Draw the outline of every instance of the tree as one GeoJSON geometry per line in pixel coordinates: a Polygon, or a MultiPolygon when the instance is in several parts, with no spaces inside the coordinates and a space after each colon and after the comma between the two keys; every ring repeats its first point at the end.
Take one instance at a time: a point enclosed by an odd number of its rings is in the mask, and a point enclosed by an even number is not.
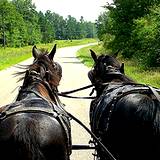
{"type": "Polygon", "coordinates": [[[51,19],[52,23],[55,33],[55,39],[64,39],[65,35],[66,31],[67,33],[66,28],[66,23],[62,16],[60,16],[60,15],[53,12],[52,15],[51,19]]]}
{"type": "Polygon", "coordinates": [[[41,40],[41,36],[40,27],[38,23],[39,18],[38,15],[38,11],[37,13],[36,8],[34,4],[32,4],[32,0],[13,0],[12,2],[16,7],[17,11],[20,13],[23,18],[23,19],[25,22],[26,28],[27,26],[27,31],[26,38],[25,42],[29,44],[30,45],[34,45],[32,44],[39,43],[41,40]]]}
{"type": "Polygon", "coordinates": [[[55,33],[52,19],[52,13],[50,11],[46,11],[45,15],[44,16],[42,12],[39,12],[39,24],[41,29],[42,37],[42,42],[45,43],[49,43],[53,41],[55,37],[55,33]]]}
{"type": "Polygon", "coordinates": [[[41,12],[38,13],[36,10],[36,6],[32,3],[32,0],[1,0],[0,3],[0,44],[1,42],[4,47],[6,46],[17,47],[28,45],[32,45],[40,42],[43,43],[49,43],[53,41],[55,39],[76,39],[88,37],[93,37],[95,32],[93,33],[94,28],[94,24],[89,22],[85,22],[82,17],[80,22],[77,21],[74,17],[70,16],[68,16],[66,20],[61,16],[60,15],[55,13],[48,10],[45,14],[41,12]]]}
{"type": "Polygon", "coordinates": [[[128,57],[132,57],[133,53],[130,49],[131,47],[131,35],[134,28],[134,20],[140,18],[149,13],[149,9],[155,4],[156,4],[160,3],[159,0],[131,0],[113,0],[114,3],[113,4],[109,4],[105,6],[108,11],[109,9],[109,15],[112,21],[112,29],[110,29],[112,35],[114,35],[114,39],[111,41],[109,45],[112,50],[116,51],[121,50],[123,56],[128,57]]]}
{"type": "Polygon", "coordinates": [[[157,5],[152,8],[151,7],[150,13],[143,17],[138,19],[134,21],[135,26],[134,30],[132,32],[132,48],[130,49],[134,50],[135,54],[134,55],[139,63],[145,67],[160,67],[160,25],[160,5],[157,6],[157,5]]]}
{"type": "Polygon", "coordinates": [[[5,48],[5,45],[12,46],[21,46],[23,42],[22,43],[22,38],[24,30],[25,30],[24,25],[25,27],[23,19],[19,13],[17,11],[14,5],[6,0],[1,0],[0,3],[0,35],[2,40],[3,38],[3,45],[5,48]]]}
{"type": "Polygon", "coordinates": [[[75,28],[77,28],[77,22],[75,18],[70,15],[69,14],[66,20],[66,24],[67,34],[67,38],[71,40],[73,39],[77,39],[77,36],[76,36],[79,31],[75,28]]]}

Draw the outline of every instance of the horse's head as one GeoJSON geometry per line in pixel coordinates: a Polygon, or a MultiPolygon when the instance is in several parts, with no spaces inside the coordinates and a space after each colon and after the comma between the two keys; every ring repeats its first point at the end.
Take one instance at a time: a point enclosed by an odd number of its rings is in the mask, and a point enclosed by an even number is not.
{"type": "Polygon", "coordinates": [[[124,75],[124,66],[123,62],[122,65],[117,61],[115,57],[107,55],[103,55],[97,56],[95,52],[93,50],[89,50],[91,51],[91,55],[94,61],[94,65],[93,69],[89,72],[88,76],[92,83],[105,82],[110,82],[116,80],[117,80],[118,76],[124,75]]]}
{"type": "Polygon", "coordinates": [[[54,89],[58,86],[62,76],[62,69],[60,65],[56,62],[54,62],[54,56],[56,52],[56,44],[51,51],[50,53],[44,50],[39,50],[35,45],[32,50],[32,54],[34,58],[33,64],[29,65],[29,67],[27,71],[26,72],[25,79],[24,83],[29,83],[27,77],[31,77],[31,79],[33,79],[32,77],[34,77],[40,80],[41,81],[48,83],[52,89],[54,89]]]}

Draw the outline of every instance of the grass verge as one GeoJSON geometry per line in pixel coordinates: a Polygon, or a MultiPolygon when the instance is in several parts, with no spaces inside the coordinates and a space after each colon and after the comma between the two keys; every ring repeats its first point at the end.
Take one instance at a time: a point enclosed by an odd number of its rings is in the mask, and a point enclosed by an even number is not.
{"type": "MultiPolygon", "coordinates": [[[[155,69],[155,68],[149,71],[150,70],[146,70],[146,71],[139,68],[136,64],[136,62],[131,61],[120,58],[117,59],[121,62],[124,62],[125,66],[125,74],[129,77],[131,78],[138,83],[150,85],[155,87],[160,88],[160,69],[155,69]]],[[[77,56],[86,66],[91,67],[93,66],[93,61],[90,55],[90,49],[94,50],[97,53],[102,54],[106,53],[101,45],[94,45],[96,46],[91,46],[80,49],[77,53],[77,56]]]]}
{"type": "MultiPolygon", "coordinates": [[[[31,57],[32,56],[31,51],[33,46],[25,46],[27,47],[17,48],[0,48],[0,70],[2,70],[6,68],[16,64],[31,57]]],[[[80,40],[56,40],[52,43],[46,44],[37,44],[37,48],[42,48],[46,49],[51,50],[54,44],[57,44],[57,48],[65,47],[70,46],[82,45],[85,44],[95,42],[98,40],[94,39],[82,39],[80,40]]]]}

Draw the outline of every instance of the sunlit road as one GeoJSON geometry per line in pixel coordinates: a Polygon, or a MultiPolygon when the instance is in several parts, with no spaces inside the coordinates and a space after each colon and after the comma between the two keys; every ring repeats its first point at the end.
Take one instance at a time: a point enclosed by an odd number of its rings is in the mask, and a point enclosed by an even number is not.
{"type": "MultiPolygon", "coordinates": [[[[81,87],[90,84],[87,75],[89,68],[85,67],[76,57],[75,55],[76,51],[82,47],[84,47],[84,44],[83,46],[69,47],[57,49],[56,56],[56,61],[60,63],[62,67],[63,71],[63,76],[59,87],[59,91],[66,91],[81,87]]],[[[7,69],[0,72],[0,106],[10,103],[14,101],[18,92],[18,88],[21,84],[22,82],[17,83],[17,78],[12,75],[14,73],[19,70],[15,67],[11,67],[7,69]]],[[[76,99],[71,99],[60,97],[61,101],[66,105],[65,109],[71,113],[89,127],[89,110],[90,100],[76,99]]],[[[88,144],[88,143],[90,139],[90,135],[80,126],[75,122],[73,120],[71,121],[72,127],[72,143],[75,144],[88,144]]],[[[72,151],[71,160],[93,160],[93,150],[81,150],[79,151],[75,150],[77,151],[72,151]]],[[[86,89],[88,90],[78,92],[73,94],[75,96],[88,96],[91,91],[91,89],[86,89]]],[[[28,60],[23,62],[22,64],[31,64],[32,62],[32,58],[28,60]]],[[[90,54],[89,50],[87,54],[90,54]]]]}

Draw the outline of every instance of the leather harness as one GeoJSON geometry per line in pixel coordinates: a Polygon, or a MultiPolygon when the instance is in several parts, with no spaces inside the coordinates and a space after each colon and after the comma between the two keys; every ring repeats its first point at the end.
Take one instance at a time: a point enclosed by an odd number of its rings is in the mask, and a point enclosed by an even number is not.
{"type": "Polygon", "coordinates": [[[23,113],[35,113],[42,114],[53,117],[60,123],[64,130],[66,135],[68,148],[68,153],[71,154],[71,147],[72,149],[71,140],[71,127],[69,123],[70,118],[67,113],[63,108],[64,106],[60,101],[57,95],[53,93],[54,96],[57,101],[54,103],[48,100],[37,92],[30,89],[21,89],[22,92],[30,93],[32,98],[26,98],[8,105],[2,107],[0,111],[0,120],[2,121],[6,119],[6,118],[16,114],[23,113]],[[46,106],[51,106],[47,108],[46,106]],[[36,106],[33,105],[36,104],[36,106]]]}
{"type": "Polygon", "coordinates": [[[119,99],[126,96],[127,95],[135,93],[142,94],[146,94],[150,96],[153,100],[158,100],[156,101],[160,102],[160,96],[156,90],[152,87],[140,84],[123,84],[111,83],[107,85],[103,92],[101,96],[94,100],[92,102],[90,116],[91,114],[91,126],[94,132],[95,133],[100,134],[107,131],[110,122],[111,116],[115,106],[119,99]],[[107,122],[105,123],[105,127],[101,124],[103,124],[101,120],[102,120],[104,116],[107,117],[107,122]],[[106,98],[107,100],[107,101],[105,100],[106,98]]]}

